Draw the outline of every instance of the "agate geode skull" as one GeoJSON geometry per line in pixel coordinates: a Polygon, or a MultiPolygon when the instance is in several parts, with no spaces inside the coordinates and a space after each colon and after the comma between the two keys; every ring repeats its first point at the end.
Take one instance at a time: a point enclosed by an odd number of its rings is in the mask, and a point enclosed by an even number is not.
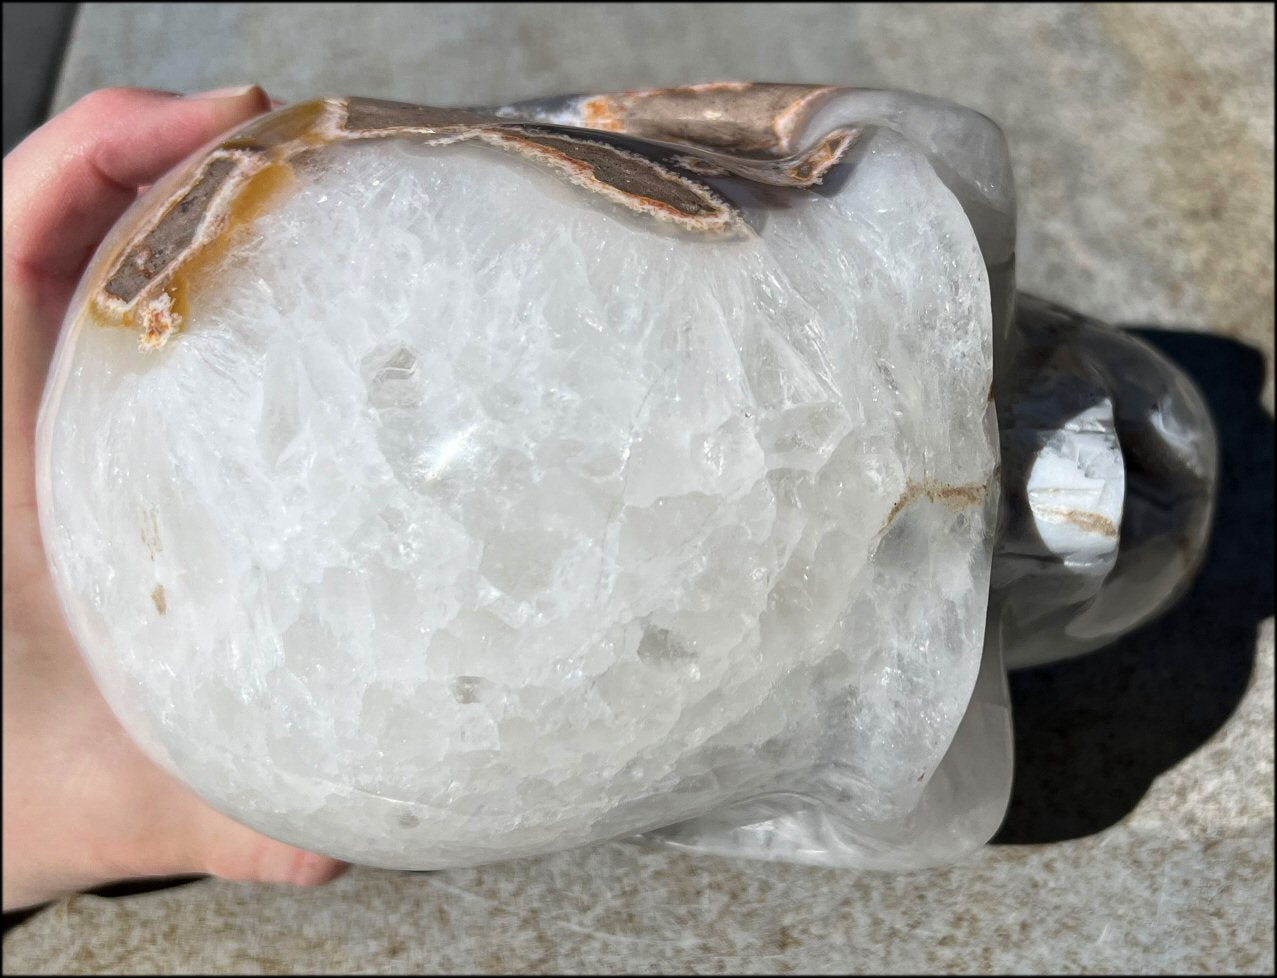
{"type": "Polygon", "coordinates": [[[1028,662],[1090,649],[1155,612],[1185,579],[1201,552],[1214,468],[1210,427],[1195,391],[1167,364],[1134,340],[1039,304],[1014,317],[1012,180],[1004,139],[989,119],[948,103],[905,93],[779,85],[721,84],[458,111],[347,97],[308,101],[254,120],[182,165],[139,200],[97,252],[67,319],[40,416],[38,489],[46,547],[68,621],[111,706],[142,747],[220,810],[279,839],[353,861],[408,869],[462,865],[628,836],[701,850],[859,866],[910,867],[950,861],[989,839],[1006,809],[1011,769],[1004,654],[1028,662]]]}

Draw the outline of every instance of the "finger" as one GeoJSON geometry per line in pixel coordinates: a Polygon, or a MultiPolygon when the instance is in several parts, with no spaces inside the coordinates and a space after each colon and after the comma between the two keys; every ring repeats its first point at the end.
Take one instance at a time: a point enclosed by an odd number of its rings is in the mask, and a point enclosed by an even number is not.
{"type": "Polygon", "coordinates": [[[24,274],[53,279],[75,278],[98,243],[135,197],[138,186],[149,184],[201,146],[236,125],[269,109],[270,99],[259,87],[251,86],[243,90],[186,98],[143,89],[107,89],[92,93],[41,127],[4,159],[4,249],[6,266],[19,268],[24,274]]]}
{"type": "Polygon", "coordinates": [[[199,811],[184,823],[193,830],[188,838],[189,851],[182,872],[204,872],[229,880],[252,882],[287,883],[304,886],[317,885],[333,880],[349,868],[347,863],[271,839],[227,818],[199,803],[199,811]]]}

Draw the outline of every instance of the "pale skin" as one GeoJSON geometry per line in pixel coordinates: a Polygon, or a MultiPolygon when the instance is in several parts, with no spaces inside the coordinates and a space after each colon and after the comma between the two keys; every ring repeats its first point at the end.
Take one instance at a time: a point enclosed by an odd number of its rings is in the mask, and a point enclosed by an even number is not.
{"type": "Polygon", "coordinates": [[[35,131],[4,158],[3,310],[3,910],[21,909],[84,889],[127,878],[209,874],[233,880],[312,885],[336,878],[346,864],[272,840],[220,815],[145,757],[125,733],[103,700],[63,620],[46,563],[37,518],[34,476],[34,430],[41,393],[62,320],[80,275],[99,242],[140,191],[197,148],[233,126],[271,108],[267,94],[255,87],[188,97],[137,89],[108,89],[91,94],[35,131]]]}

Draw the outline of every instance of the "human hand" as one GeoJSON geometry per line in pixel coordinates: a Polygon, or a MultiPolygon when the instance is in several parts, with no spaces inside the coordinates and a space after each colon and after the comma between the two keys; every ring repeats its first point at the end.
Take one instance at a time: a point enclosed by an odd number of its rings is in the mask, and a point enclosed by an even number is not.
{"type": "Polygon", "coordinates": [[[64,314],[82,271],[102,238],[144,187],[217,135],[271,107],[261,88],[186,97],[139,89],[107,89],[89,95],[30,135],[3,159],[3,910],[8,911],[122,878],[207,873],[235,880],[316,884],[333,879],[346,865],[272,840],[218,814],[144,756],[120,726],[97,689],[63,619],[46,562],[38,526],[34,477],[35,423],[43,386],[64,314]]]}

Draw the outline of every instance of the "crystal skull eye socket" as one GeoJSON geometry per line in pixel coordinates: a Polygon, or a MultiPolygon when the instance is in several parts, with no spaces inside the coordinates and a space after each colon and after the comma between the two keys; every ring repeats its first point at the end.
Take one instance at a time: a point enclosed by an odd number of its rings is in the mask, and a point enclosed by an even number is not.
{"type": "Polygon", "coordinates": [[[470,864],[639,834],[672,845],[843,865],[906,867],[949,861],[985,841],[1000,821],[1010,781],[1009,724],[998,636],[985,632],[999,487],[995,366],[1009,346],[1014,212],[1005,147],[995,126],[973,112],[915,95],[794,86],[716,85],[450,111],[356,98],[319,99],[261,117],[187,162],[141,199],[101,246],[67,315],[37,431],[40,517],[53,577],[71,628],[114,712],[147,752],[224,813],[289,843],[365,864],[420,869],[470,864]]]}

